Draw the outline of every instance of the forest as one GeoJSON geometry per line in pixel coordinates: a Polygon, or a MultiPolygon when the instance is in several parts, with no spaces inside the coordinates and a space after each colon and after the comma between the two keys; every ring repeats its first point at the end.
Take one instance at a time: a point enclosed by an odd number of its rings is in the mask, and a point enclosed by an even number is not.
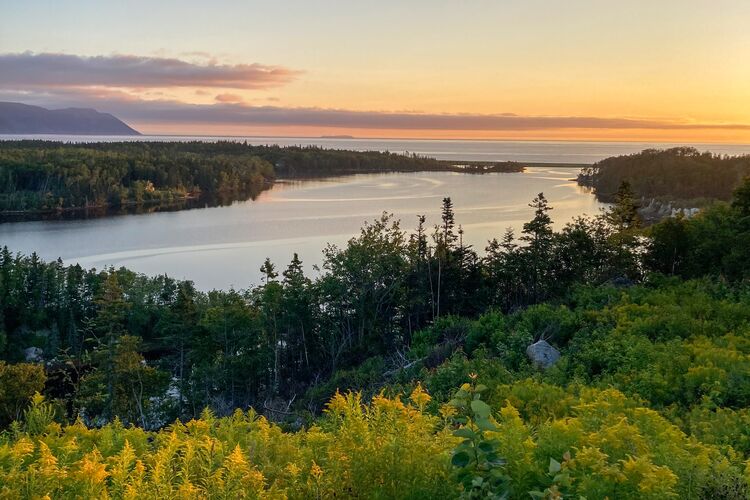
{"type": "Polygon", "coordinates": [[[735,188],[740,185],[744,177],[750,175],[750,155],[740,156],[717,155],[709,152],[701,152],[691,147],[680,147],[664,150],[650,149],[634,154],[607,158],[583,169],[578,178],[579,184],[592,187],[599,200],[609,202],[613,201],[616,191],[623,181],[629,182],[638,198],[665,200],[672,202],[691,202],[691,206],[702,206],[713,200],[729,201],[735,188]]]}
{"type": "Polygon", "coordinates": [[[268,161],[273,164],[279,177],[294,178],[304,178],[337,175],[388,172],[451,171],[469,173],[483,173],[496,172],[507,173],[524,171],[524,165],[514,162],[461,162],[457,164],[451,161],[441,160],[415,154],[372,151],[358,151],[329,149],[313,146],[307,146],[247,145],[243,144],[239,147],[248,148],[253,154],[268,161]]]}
{"type": "Polygon", "coordinates": [[[0,141],[0,220],[22,216],[26,219],[52,214],[89,212],[93,215],[104,215],[132,207],[163,207],[177,209],[192,206],[185,201],[198,200],[212,204],[224,204],[255,197],[264,189],[270,187],[277,176],[293,178],[380,172],[459,171],[468,173],[523,172],[523,166],[512,162],[477,162],[459,165],[422,156],[375,152],[360,152],[309,147],[252,146],[246,143],[223,141],[212,143],[195,141],[188,142],[67,143],[47,141],[0,141]]]}
{"type": "Polygon", "coordinates": [[[145,143],[121,143],[115,146],[66,144],[43,141],[5,141],[0,144],[0,215],[19,213],[48,213],[57,211],[114,208],[131,205],[168,204],[194,197],[223,195],[230,199],[244,199],[256,195],[274,179],[273,166],[251,154],[212,154],[183,150],[179,148],[155,147],[145,143]]]}
{"type": "Polygon", "coordinates": [[[440,495],[467,498],[748,498],[750,485],[750,180],[744,181],[729,202],[717,202],[691,218],[670,218],[647,228],[640,227],[635,194],[625,182],[618,188],[614,206],[597,217],[577,219],[553,232],[552,209],[541,192],[531,203],[534,214],[518,236],[509,231],[488,243],[483,253],[466,245],[450,199],[443,200],[441,223],[429,228],[421,215],[410,232],[388,213],[367,224],[344,247],[328,246],[319,275],[310,278],[297,256],[286,266],[262,262],[263,283],[253,289],[200,292],[189,282],[139,275],[125,269],[88,270],[1,250],[0,261],[0,496],[12,498],[52,497],[179,498],[428,498],[440,495]],[[542,339],[561,354],[558,361],[545,368],[529,359],[526,347],[542,339]]]}

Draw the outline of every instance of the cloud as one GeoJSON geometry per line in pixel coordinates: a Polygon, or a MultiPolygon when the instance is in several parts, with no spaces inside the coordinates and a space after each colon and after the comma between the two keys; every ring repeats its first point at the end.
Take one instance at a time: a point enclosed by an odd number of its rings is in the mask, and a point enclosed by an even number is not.
{"type": "Polygon", "coordinates": [[[750,124],[700,123],[619,117],[571,116],[527,116],[510,113],[490,114],[450,114],[413,112],[365,111],[310,107],[285,107],[277,103],[278,99],[271,97],[262,100],[242,99],[241,91],[276,88],[294,81],[302,73],[285,67],[259,64],[220,64],[208,53],[188,53],[181,55],[188,60],[158,56],[115,55],[88,57],[68,54],[23,52],[0,54],[0,100],[20,101],[52,108],[69,107],[92,107],[112,114],[131,123],[193,125],[200,131],[200,125],[261,126],[284,126],[347,129],[498,132],[514,132],[563,130],[750,130],[750,124]],[[214,104],[190,104],[169,98],[170,89],[188,88],[197,96],[214,96],[214,104]]]}
{"type": "Polygon", "coordinates": [[[9,88],[111,87],[116,88],[141,88],[203,87],[246,89],[258,90],[283,86],[296,79],[302,73],[282,66],[256,64],[221,64],[211,61],[201,64],[173,58],[126,55],[95,56],[91,57],[56,53],[37,53],[25,52],[0,54],[0,87],[9,88]]]}
{"type": "Polygon", "coordinates": [[[673,122],[635,119],[567,116],[530,116],[508,115],[404,113],[313,108],[290,108],[278,106],[254,106],[226,101],[211,105],[192,105],[169,101],[149,101],[147,105],[140,104],[123,106],[116,112],[132,120],[141,122],[215,124],[240,125],[292,126],[304,126],[363,129],[421,130],[490,131],[515,131],[573,129],[637,129],[660,130],[716,129],[750,130],[750,124],[722,124],[673,122]]]}
{"type": "Polygon", "coordinates": [[[239,95],[235,94],[227,93],[223,93],[215,96],[215,101],[221,103],[239,103],[243,102],[243,97],[239,95]]]}
{"type": "Polygon", "coordinates": [[[200,125],[263,126],[290,126],[326,128],[443,131],[479,131],[513,132],[559,130],[750,130],[750,124],[736,123],[702,123],[610,117],[564,116],[526,116],[509,113],[497,114],[450,114],[407,112],[363,111],[308,107],[287,107],[276,105],[253,105],[238,101],[239,96],[231,94],[217,94],[215,104],[190,104],[168,99],[144,99],[116,89],[99,89],[62,88],[24,91],[0,89],[0,100],[18,101],[52,108],[69,107],[92,107],[100,111],[111,113],[131,124],[163,124],[195,125],[196,133],[200,133],[200,125]]]}

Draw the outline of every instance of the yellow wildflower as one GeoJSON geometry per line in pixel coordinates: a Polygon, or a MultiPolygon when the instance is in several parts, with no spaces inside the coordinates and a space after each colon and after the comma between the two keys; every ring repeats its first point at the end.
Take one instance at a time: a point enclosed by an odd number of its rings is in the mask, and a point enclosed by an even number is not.
{"type": "Polygon", "coordinates": [[[457,414],[457,410],[456,407],[448,404],[444,404],[440,406],[439,412],[443,419],[449,419],[457,414]]]}
{"type": "Polygon", "coordinates": [[[300,470],[299,465],[298,467],[295,463],[289,462],[291,463],[288,463],[285,469],[287,473],[293,477],[295,477],[299,474],[300,470]]]}
{"type": "Polygon", "coordinates": [[[347,401],[345,397],[337,390],[335,394],[331,399],[327,405],[326,411],[335,414],[341,415],[345,414],[348,407],[347,401]]]}
{"type": "Polygon", "coordinates": [[[431,396],[422,388],[421,383],[418,383],[417,385],[410,395],[410,399],[422,410],[423,410],[426,404],[431,400],[431,396]]]}
{"type": "Polygon", "coordinates": [[[314,461],[312,463],[310,474],[317,480],[319,480],[322,476],[323,475],[323,471],[321,467],[314,461]]]}

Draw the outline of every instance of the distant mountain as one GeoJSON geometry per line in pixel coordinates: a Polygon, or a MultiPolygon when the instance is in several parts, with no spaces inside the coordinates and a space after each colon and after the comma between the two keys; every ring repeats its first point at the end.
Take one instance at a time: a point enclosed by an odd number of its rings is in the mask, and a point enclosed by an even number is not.
{"type": "Polygon", "coordinates": [[[71,108],[51,110],[42,107],[10,102],[0,102],[0,134],[58,134],[81,135],[140,135],[140,133],[112,115],[87,108],[71,108]]]}

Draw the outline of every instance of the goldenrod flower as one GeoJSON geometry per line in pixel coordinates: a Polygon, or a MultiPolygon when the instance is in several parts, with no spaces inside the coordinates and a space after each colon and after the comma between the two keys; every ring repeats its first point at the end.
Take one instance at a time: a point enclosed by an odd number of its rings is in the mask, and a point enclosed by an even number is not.
{"type": "Polygon", "coordinates": [[[323,469],[314,461],[312,463],[310,474],[317,480],[318,480],[322,477],[323,473],[323,469]]]}

